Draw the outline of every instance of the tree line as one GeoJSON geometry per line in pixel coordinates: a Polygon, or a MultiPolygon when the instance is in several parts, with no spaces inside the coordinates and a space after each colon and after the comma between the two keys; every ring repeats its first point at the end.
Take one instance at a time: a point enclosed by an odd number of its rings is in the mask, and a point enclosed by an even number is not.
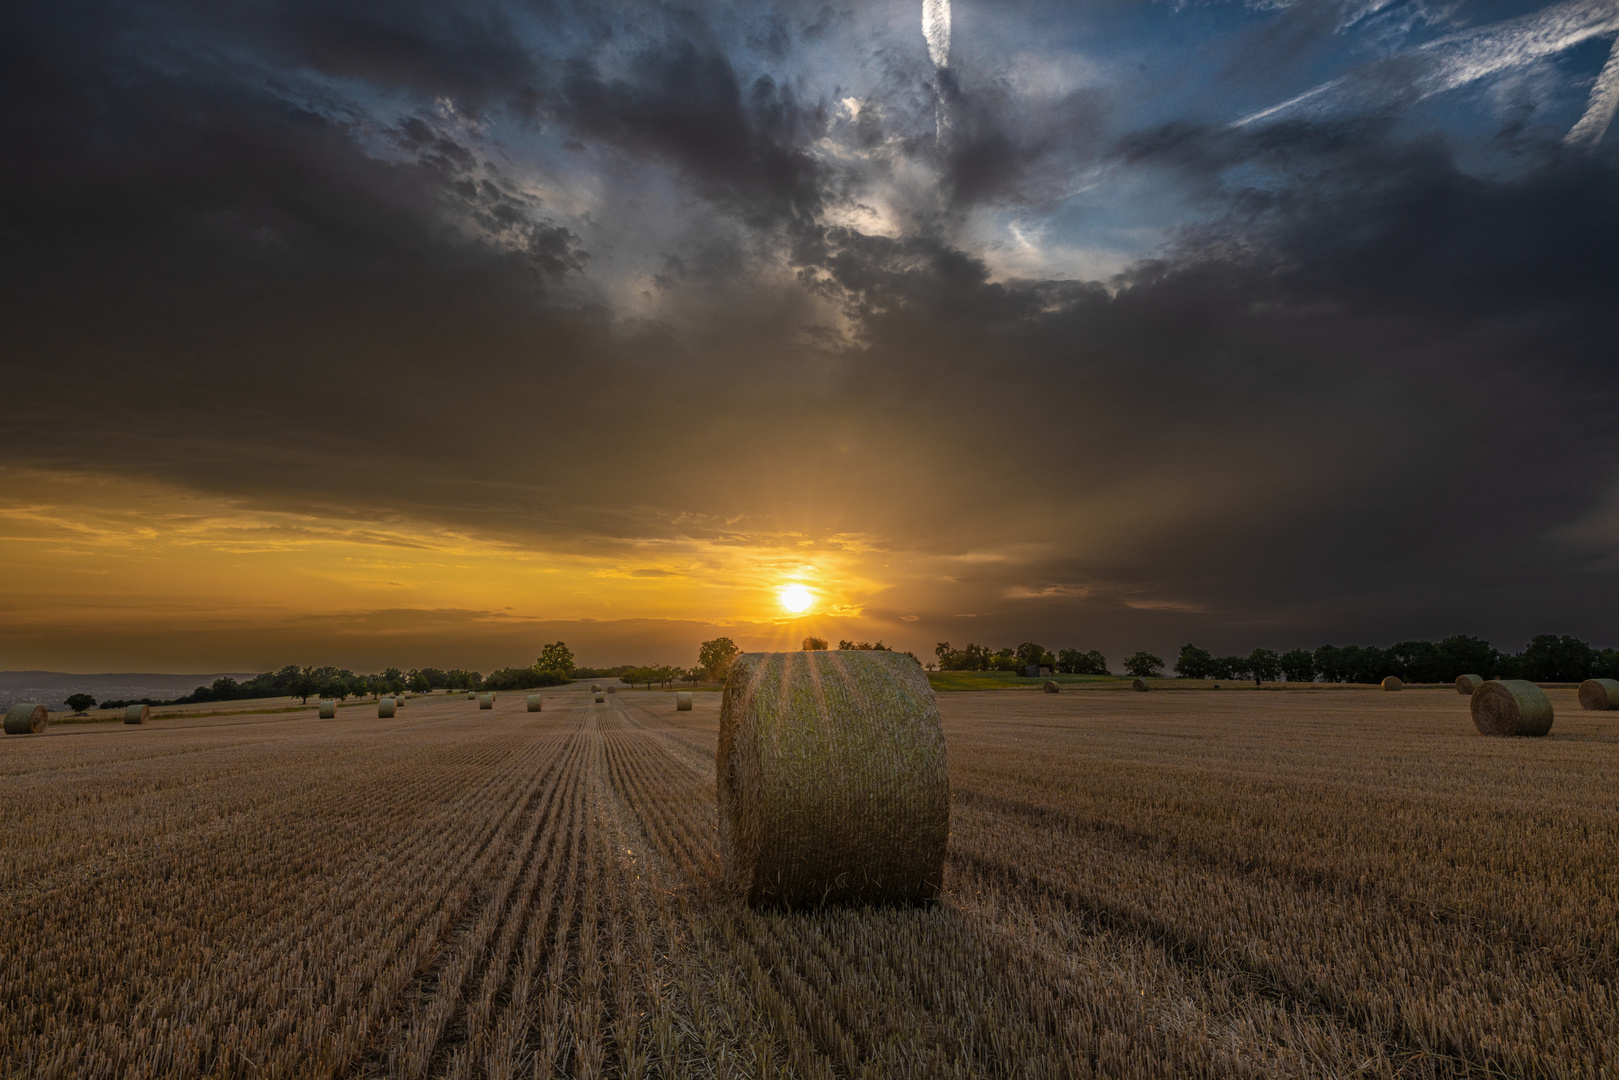
{"type": "Polygon", "coordinates": [[[1217,656],[1192,644],[1183,645],[1174,668],[1179,677],[1202,679],[1215,678],[1305,682],[1374,683],[1392,675],[1410,683],[1448,683],[1465,674],[1476,674],[1486,678],[1518,678],[1538,682],[1579,682],[1592,677],[1619,677],[1619,649],[1598,649],[1576,638],[1549,634],[1535,636],[1520,653],[1504,653],[1480,638],[1458,635],[1436,642],[1420,640],[1398,642],[1388,647],[1322,645],[1313,650],[1295,649],[1282,653],[1258,648],[1247,656],[1217,656]]]}

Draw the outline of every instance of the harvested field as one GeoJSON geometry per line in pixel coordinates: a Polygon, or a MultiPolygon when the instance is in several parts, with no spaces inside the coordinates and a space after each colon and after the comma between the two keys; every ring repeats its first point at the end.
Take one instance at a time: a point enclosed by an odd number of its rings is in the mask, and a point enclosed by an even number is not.
{"type": "Polygon", "coordinates": [[[537,714],[514,694],[480,712],[458,697],[422,699],[393,719],[356,707],[338,725],[301,713],[68,726],[0,743],[9,815],[0,843],[0,1076],[484,1077],[619,1076],[1611,1077],[1619,1074],[1619,728],[1610,713],[1580,711],[1573,690],[1550,690],[1558,721],[1546,739],[1479,737],[1456,690],[1093,694],[941,693],[955,806],[942,900],[931,907],[755,913],[719,891],[713,767],[719,695],[699,692],[692,712],[676,712],[665,693],[622,693],[597,706],[583,689],[561,688],[537,714]]]}

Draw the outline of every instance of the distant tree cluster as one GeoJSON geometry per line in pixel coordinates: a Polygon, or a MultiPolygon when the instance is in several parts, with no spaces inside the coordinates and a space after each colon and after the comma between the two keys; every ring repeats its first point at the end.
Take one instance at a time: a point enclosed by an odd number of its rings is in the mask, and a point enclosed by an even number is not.
{"type": "Polygon", "coordinates": [[[1253,679],[1257,682],[1285,680],[1293,682],[1376,683],[1391,675],[1411,683],[1450,683],[1462,674],[1477,674],[1487,678],[1521,678],[1539,682],[1578,682],[1591,677],[1619,677],[1619,649],[1597,649],[1573,637],[1538,634],[1521,653],[1502,653],[1482,639],[1463,635],[1437,641],[1402,641],[1388,647],[1322,645],[1314,650],[1296,649],[1281,654],[1258,648],[1247,656],[1216,657],[1191,643],[1182,647],[1174,669],[1180,677],[1199,679],[1253,679]]]}
{"type": "Polygon", "coordinates": [[[701,680],[703,673],[701,668],[689,669],[668,665],[641,667],[630,667],[618,675],[619,680],[633,687],[644,683],[650,690],[653,685],[669,686],[679,681],[696,682],[701,680]]]}
{"type": "Polygon", "coordinates": [[[1026,642],[1014,649],[1009,647],[993,651],[984,646],[970,643],[963,649],[956,649],[948,642],[939,642],[934,649],[939,670],[1020,672],[1028,667],[1045,667],[1066,673],[1070,663],[1085,667],[1087,671],[1074,673],[1106,673],[1106,660],[1099,652],[1083,653],[1070,649],[1055,657],[1039,643],[1026,642]],[[1091,670],[1098,666],[1102,669],[1098,672],[1091,670]]]}

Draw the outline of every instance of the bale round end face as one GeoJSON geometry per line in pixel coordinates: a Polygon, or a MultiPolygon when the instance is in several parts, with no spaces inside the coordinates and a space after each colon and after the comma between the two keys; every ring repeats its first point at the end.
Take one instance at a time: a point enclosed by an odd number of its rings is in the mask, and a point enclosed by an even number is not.
{"type": "Polygon", "coordinates": [[[601,692],[594,693],[594,703],[605,703],[605,694],[601,692]]]}
{"type": "Polygon", "coordinates": [[[322,700],[319,704],[319,718],[324,719],[335,719],[336,713],[336,700],[322,700]]]}
{"type": "Polygon", "coordinates": [[[1583,710],[1595,711],[1619,710],[1619,680],[1602,678],[1585,680],[1580,686],[1578,692],[1578,700],[1583,710]]]}
{"type": "Polygon", "coordinates": [[[920,666],[903,654],[876,652],[802,652],[745,654],[735,660],[725,682],[716,759],[722,872],[725,885],[755,905],[796,907],[833,903],[919,902],[934,899],[940,890],[950,821],[950,794],[945,745],[934,694],[920,666]]]}
{"type": "Polygon", "coordinates": [[[597,693],[602,690],[601,686],[595,684],[591,684],[590,689],[592,693],[597,693]]]}
{"type": "Polygon", "coordinates": [[[688,691],[676,692],[676,711],[691,711],[693,707],[693,700],[692,693],[688,691]]]}
{"type": "Polygon", "coordinates": [[[1491,680],[1483,683],[1471,696],[1470,705],[1472,717],[1479,732],[1484,735],[1505,737],[1522,736],[1535,737],[1547,735],[1553,723],[1552,705],[1543,691],[1532,682],[1521,680],[1491,680]]]}
{"type": "Polygon", "coordinates": [[[1143,680],[1138,678],[1133,680],[1131,686],[1132,691],[1137,692],[1147,692],[1149,689],[1148,684],[1143,680]]]}
{"type": "Polygon", "coordinates": [[[7,735],[20,734],[35,734],[42,733],[48,725],[48,711],[43,704],[31,703],[19,703],[11,706],[6,715],[4,722],[4,731],[7,735]]]}
{"type": "Polygon", "coordinates": [[[135,725],[145,724],[150,718],[150,706],[143,704],[133,704],[126,707],[124,714],[124,723],[135,725]]]}
{"type": "Polygon", "coordinates": [[[1048,680],[1043,683],[1042,691],[1049,694],[1054,694],[1059,693],[1060,689],[1057,683],[1053,681],[1048,680]]]}
{"type": "Polygon", "coordinates": [[[543,711],[543,699],[541,695],[536,694],[534,695],[529,695],[526,700],[527,704],[527,711],[532,713],[543,711]]]}
{"type": "Polygon", "coordinates": [[[381,697],[378,703],[378,718],[391,718],[395,716],[396,710],[396,703],[394,698],[390,697],[381,697]]]}
{"type": "Polygon", "coordinates": [[[1480,676],[1472,674],[1458,676],[1455,682],[1458,693],[1470,697],[1474,691],[1485,682],[1480,676]]]}
{"type": "Polygon", "coordinates": [[[478,698],[478,702],[480,710],[492,710],[495,698],[493,694],[483,694],[478,698]]]}
{"type": "Polygon", "coordinates": [[[1400,691],[1404,689],[1404,682],[1397,677],[1393,676],[1389,676],[1382,680],[1381,686],[1383,691],[1388,692],[1400,691]]]}

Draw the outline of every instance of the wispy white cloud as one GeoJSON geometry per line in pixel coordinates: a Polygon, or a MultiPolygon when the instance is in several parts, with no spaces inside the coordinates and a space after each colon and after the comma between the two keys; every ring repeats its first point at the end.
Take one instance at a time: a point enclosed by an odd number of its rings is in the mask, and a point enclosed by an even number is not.
{"type": "Polygon", "coordinates": [[[1619,39],[1615,44],[1592,90],[1586,112],[1565,137],[1565,142],[1574,145],[1595,145],[1603,138],[1619,106],[1619,39]]]}

